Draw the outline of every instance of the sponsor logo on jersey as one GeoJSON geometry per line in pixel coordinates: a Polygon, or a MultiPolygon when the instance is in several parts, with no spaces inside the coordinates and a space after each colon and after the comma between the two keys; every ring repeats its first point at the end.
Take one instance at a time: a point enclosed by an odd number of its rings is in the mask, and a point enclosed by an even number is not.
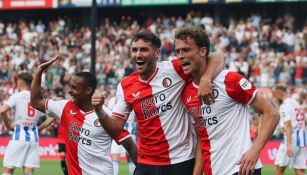
{"type": "Polygon", "coordinates": [[[76,115],[78,113],[76,112],[75,112],[71,109],[69,113],[72,115],[76,115]]]}
{"type": "Polygon", "coordinates": [[[163,87],[167,88],[171,86],[172,84],[172,80],[169,78],[167,77],[163,79],[162,83],[163,87]]]}
{"type": "Polygon", "coordinates": [[[140,91],[135,92],[137,93],[132,93],[133,98],[135,99],[139,97],[140,97],[140,91]]]}
{"type": "Polygon", "coordinates": [[[190,95],[187,99],[187,102],[190,102],[192,97],[190,95]]]}
{"type": "Polygon", "coordinates": [[[239,82],[240,85],[243,90],[248,90],[252,88],[252,84],[246,79],[245,78],[241,78],[239,82]]]}
{"type": "Polygon", "coordinates": [[[172,109],[173,106],[172,106],[171,102],[167,102],[166,104],[166,95],[162,93],[163,94],[154,95],[156,96],[146,98],[141,100],[141,106],[144,117],[146,119],[156,116],[157,116],[161,113],[165,112],[168,110],[172,109]],[[156,105],[159,104],[158,106],[156,105]]]}
{"type": "Polygon", "coordinates": [[[69,140],[74,141],[72,142],[77,142],[82,144],[90,146],[92,142],[90,139],[86,138],[83,136],[81,135],[89,136],[90,134],[90,130],[82,127],[77,124],[76,122],[72,121],[71,122],[69,126],[68,132],[68,136],[69,140]]]}
{"type": "Polygon", "coordinates": [[[100,124],[99,119],[96,119],[94,122],[94,126],[99,127],[101,127],[101,122],[100,124]]]}

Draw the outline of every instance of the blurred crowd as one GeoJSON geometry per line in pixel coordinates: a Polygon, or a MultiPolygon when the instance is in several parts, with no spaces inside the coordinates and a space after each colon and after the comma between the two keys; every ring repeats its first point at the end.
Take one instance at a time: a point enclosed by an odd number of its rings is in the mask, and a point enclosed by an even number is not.
{"type": "MultiPolygon", "coordinates": [[[[218,23],[210,14],[192,11],[183,16],[148,18],[145,23],[141,23],[129,16],[122,16],[120,20],[114,21],[107,18],[99,18],[96,45],[96,73],[99,84],[97,89],[106,91],[109,97],[113,96],[117,83],[124,77],[135,71],[133,64],[129,57],[129,49],[131,34],[141,30],[149,30],[158,35],[162,41],[161,54],[160,60],[169,60],[175,57],[173,36],[175,28],[187,26],[199,26],[205,28],[209,35],[211,43],[211,51],[221,51],[227,54],[226,67],[232,71],[240,72],[256,84],[257,88],[268,88],[277,83],[285,83],[297,90],[292,92],[305,92],[307,81],[307,24],[301,28],[296,25],[294,17],[290,15],[286,15],[273,19],[264,13],[253,13],[249,17],[237,19],[229,17],[227,24],[218,23]]],[[[43,83],[45,98],[61,96],[69,98],[66,90],[70,76],[79,71],[90,71],[91,31],[89,26],[83,26],[74,18],[64,17],[45,23],[38,21],[22,21],[5,23],[0,21],[0,104],[16,91],[16,74],[22,71],[33,72],[39,64],[57,55],[61,56],[62,60],[49,69],[43,76],[43,83]]],[[[42,132],[46,135],[53,135],[52,127],[42,132]]],[[[0,123],[0,134],[5,133],[5,128],[0,123]]]]}

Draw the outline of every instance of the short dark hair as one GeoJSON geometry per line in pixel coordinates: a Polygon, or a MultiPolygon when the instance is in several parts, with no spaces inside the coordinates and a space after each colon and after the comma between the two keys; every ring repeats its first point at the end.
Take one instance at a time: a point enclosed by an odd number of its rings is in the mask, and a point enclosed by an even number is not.
{"type": "Polygon", "coordinates": [[[133,42],[135,42],[139,40],[140,39],[141,39],[147,42],[151,43],[152,46],[156,48],[160,48],[161,46],[161,42],[160,38],[157,37],[154,33],[147,31],[143,31],[133,34],[132,41],[133,42]]]}
{"type": "Polygon", "coordinates": [[[285,85],[281,84],[278,84],[274,86],[273,89],[276,90],[283,92],[287,92],[287,87],[285,85]]]}
{"type": "Polygon", "coordinates": [[[175,31],[175,39],[185,40],[189,38],[193,39],[194,40],[196,45],[200,48],[205,47],[207,48],[207,51],[206,56],[208,56],[210,51],[210,42],[209,37],[205,30],[199,27],[182,27],[184,28],[180,28],[175,31]]]}
{"type": "Polygon", "coordinates": [[[83,78],[84,82],[85,80],[86,85],[92,88],[94,92],[97,86],[97,80],[95,76],[93,76],[95,75],[89,72],[79,72],[73,75],[76,76],[83,78]]]}
{"type": "Polygon", "coordinates": [[[19,79],[26,83],[26,85],[31,86],[31,85],[33,78],[32,74],[31,74],[27,72],[23,72],[19,73],[17,77],[19,78],[17,79],[19,79]]]}

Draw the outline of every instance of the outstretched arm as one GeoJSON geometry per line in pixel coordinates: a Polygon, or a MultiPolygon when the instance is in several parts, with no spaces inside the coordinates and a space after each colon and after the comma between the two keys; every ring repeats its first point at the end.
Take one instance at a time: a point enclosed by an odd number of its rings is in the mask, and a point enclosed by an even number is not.
{"type": "Polygon", "coordinates": [[[207,104],[210,104],[215,101],[214,100],[212,92],[212,81],[224,68],[225,59],[225,55],[222,53],[211,53],[213,54],[209,54],[208,59],[208,64],[207,64],[205,73],[202,75],[199,86],[198,91],[198,97],[203,99],[202,100],[207,104]]]}
{"type": "Polygon", "coordinates": [[[243,174],[243,175],[251,173],[254,169],[257,161],[259,157],[261,151],[267,142],[271,137],[279,121],[279,115],[277,109],[269,102],[259,93],[258,92],[254,100],[252,101],[251,106],[258,112],[263,114],[263,116],[261,122],[259,135],[258,135],[251,148],[244,154],[243,155],[239,163],[240,165],[240,169],[239,174],[243,174]]]}
{"type": "Polygon", "coordinates": [[[135,142],[133,141],[131,137],[130,137],[126,139],[122,142],[123,147],[126,149],[129,155],[129,156],[135,165],[137,165],[137,146],[135,142]]]}
{"type": "Polygon", "coordinates": [[[43,112],[45,112],[45,101],[41,92],[41,78],[42,74],[51,64],[60,59],[60,58],[61,57],[57,56],[51,60],[40,65],[38,67],[34,75],[33,80],[31,86],[31,93],[30,104],[35,108],[43,112]]]}

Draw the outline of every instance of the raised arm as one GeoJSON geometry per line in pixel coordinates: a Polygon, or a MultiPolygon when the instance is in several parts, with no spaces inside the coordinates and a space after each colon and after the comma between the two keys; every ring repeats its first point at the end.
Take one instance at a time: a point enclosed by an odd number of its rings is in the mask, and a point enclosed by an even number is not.
{"type": "Polygon", "coordinates": [[[222,53],[213,53],[208,55],[208,63],[206,67],[205,73],[202,75],[199,86],[198,91],[198,97],[203,99],[203,100],[206,104],[210,104],[215,101],[214,100],[212,92],[212,81],[224,68],[225,59],[225,55],[222,53]]]}
{"type": "Polygon", "coordinates": [[[41,92],[41,78],[42,74],[49,66],[60,58],[61,57],[57,56],[51,60],[40,65],[38,67],[35,73],[34,74],[33,80],[31,86],[31,93],[30,104],[35,108],[43,112],[45,112],[45,101],[41,92]]]}
{"type": "Polygon", "coordinates": [[[260,131],[252,146],[242,157],[240,161],[240,170],[239,174],[243,174],[248,173],[251,169],[253,170],[258,159],[261,151],[267,142],[271,137],[279,121],[279,115],[277,109],[269,102],[259,93],[258,92],[256,96],[250,105],[258,112],[262,114],[263,114],[260,126],[260,131]]]}

